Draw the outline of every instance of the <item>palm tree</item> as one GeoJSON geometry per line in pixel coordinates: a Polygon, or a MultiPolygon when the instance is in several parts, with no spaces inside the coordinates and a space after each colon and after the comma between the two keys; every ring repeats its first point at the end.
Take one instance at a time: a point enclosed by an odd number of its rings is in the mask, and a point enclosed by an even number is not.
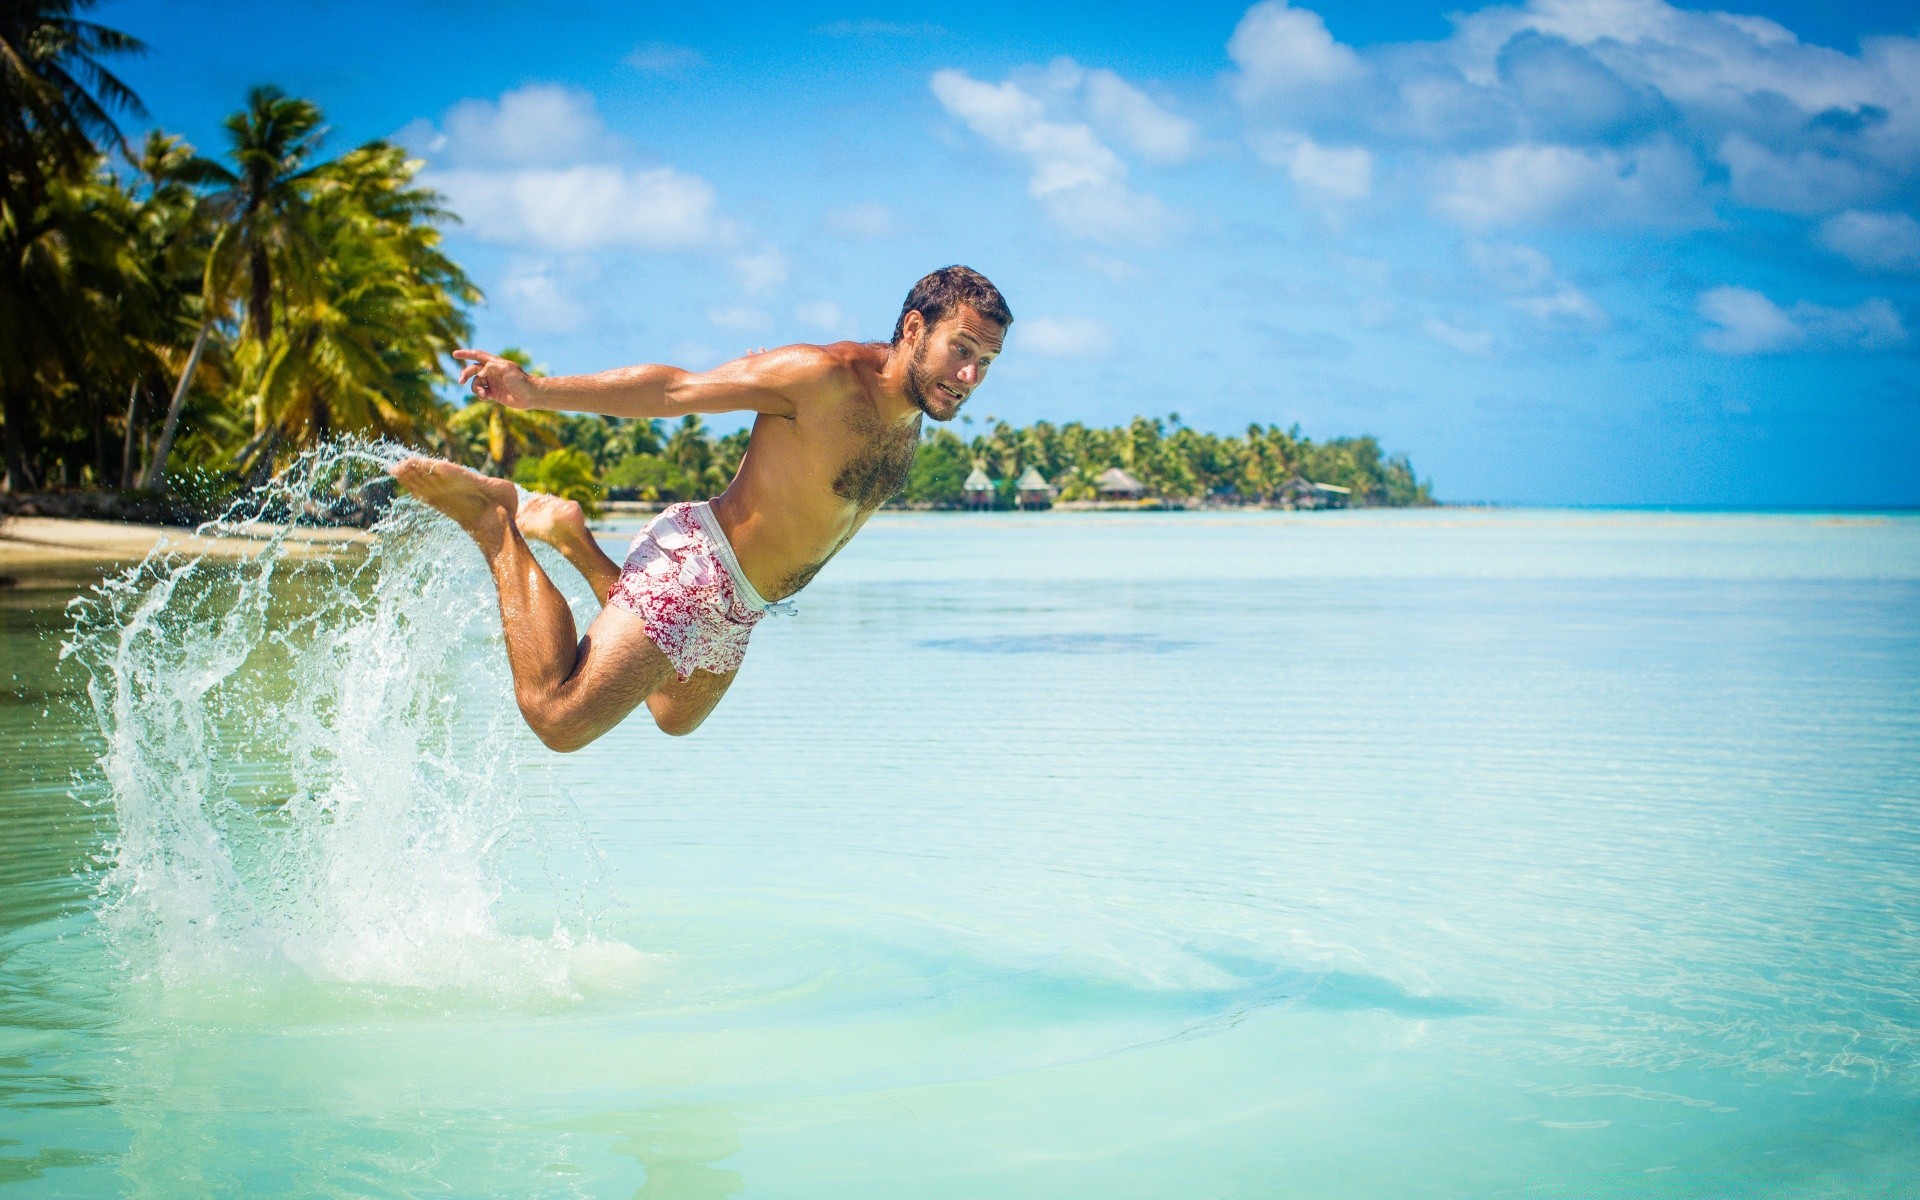
{"type": "Polygon", "coordinates": [[[298,447],[340,431],[418,440],[427,428],[442,428],[447,421],[435,388],[447,380],[440,357],[463,343],[471,332],[463,310],[480,296],[465,274],[440,251],[437,223],[450,217],[437,194],[410,186],[418,165],[390,144],[372,142],[330,165],[302,210],[307,223],[298,236],[316,246],[317,267],[307,295],[287,300],[261,355],[250,341],[243,346],[243,360],[256,366],[254,382],[265,429],[298,447]]]}
{"type": "Polygon", "coordinates": [[[64,327],[50,316],[60,311],[62,296],[33,288],[26,257],[48,248],[43,210],[54,182],[87,177],[96,160],[96,142],[123,144],[111,111],[144,112],[137,96],[101,62],[108,55],[143,52],[144,44],[129,36],[74,15],[93,6],[93,0],[7,0],[0,4],[0,420],[8,488],[32,484],[27,458],[28,396],[45,350],[48,327],[65,344],[64,327]]]}
{"type": "Polygon", "coordinates": [[[0,7],[0,203],[16,215],[40,201],[49,172],[70,177],[86,172],[102,143],[125,149],[122,135],[109,110],[117,109],[142,117],[146,113],[137,96],[100,61],[107,55],[144,53],[146,46],[136,38],[73,15],[94,6],[96,0],[6,0],[0,7]]]}
{"type": "MultiPolygon", "coordinates": [[[[208,159],[196,159],[189,169],[196,182],[222,189],[206,201],[210,214],[222,224],[206,257],[202,287],[201,324],[169,405],[168,427],[174,426],[213,327],[225,315],[244,274],[245,326],[262,358],[273,329],[275,299],[289,300],[309,290],[318,256],[304,219],[311,193],[329,165],[310,163],[325,135],[320,109],[307,100],[288,97],[277,87],[261,86],[248,92],[247,107],[224,121],[234,170],[208,159]]],[[[238,462],[256,459],[275,437],[262,399],[256,398],[254,418],[255,438],[239,453],[238,462]]],[[[158,451],[143,486],[152,487],[164,474],[165,455],[158,451]]]]}
{"type": "MultiPolygon", "coordinates": [[[[205,319],[204,265],[215,231],[195,186],[206,179],[205,163],[182,138],[151,130],[136,160],[141,199],[136,227],[137,250],[151,277],[153,310],[147,327],[128,331],[129,339],[140,342],[145,363],[135,387],[138,394],[154,394],[180,380],[160,433],[159,445],[138,485],[148,489],[159,483],[172,448],[186,398],[185,381],[190,381],[207,347],[212,323],[205,319]]],[[[130,404],[126,437],[132,445],[134,418],[130,404]]],[[[135,480],[128,476],[122,486],[133,486],[135,480]]]]}

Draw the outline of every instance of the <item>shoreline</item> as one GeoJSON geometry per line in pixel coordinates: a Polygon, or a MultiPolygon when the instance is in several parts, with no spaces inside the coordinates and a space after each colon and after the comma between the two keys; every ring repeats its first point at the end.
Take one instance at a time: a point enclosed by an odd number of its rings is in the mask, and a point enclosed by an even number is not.
{"type": "MultiPolygon", "coordinates": [[[[182,553],[229,560],[251,556],[278,527],[267,525],[245,525],[217,536],[200,536],[189,527],[56,517],[18,516],[0,518],[0,590],[70,587],[94,582],[109,571],[138,563],[162,543],[182,553]]],[[[298,558],[317,558],[349,553],[372,543],[372,535],[360,529],[316,528],[297,529],[287,537],[292,556],[298,558]]]]}

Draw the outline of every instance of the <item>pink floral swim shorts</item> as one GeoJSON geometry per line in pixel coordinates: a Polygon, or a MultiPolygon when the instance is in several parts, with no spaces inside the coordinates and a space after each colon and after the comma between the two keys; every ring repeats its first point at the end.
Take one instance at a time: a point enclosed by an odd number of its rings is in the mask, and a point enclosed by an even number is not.
{"type": "Polygon", "coordinates": [[[632,542],[620,577],[610,591],[609,601],[642,618],[648,636],[668,659],[682,682],[697,669],[723,674],[739,670],[753,628],[770,611],[792,613],[792,604],[766,602],[740,569],[731,548],[707,502],[674,504],[658,515],[632,542]]]}

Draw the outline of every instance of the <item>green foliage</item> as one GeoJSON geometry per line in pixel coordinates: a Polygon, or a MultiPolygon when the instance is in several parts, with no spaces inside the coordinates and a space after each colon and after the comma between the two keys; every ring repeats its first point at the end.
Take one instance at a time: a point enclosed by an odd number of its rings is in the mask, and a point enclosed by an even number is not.
{"type": "Polygon", "coordinates": [[[910,503],[949,507],[959,505],[962,499],[963,485],[972,468],[971,455],[965,443],[948,429],[938,429],[920,443],[901,499],[910,503]]]}
{"type": "Polygon", "coordinates": [[[577,502],[589,518],[600,515],[599,503],[606,489],[595,477],[594,465],[590,456],[582,450],[564,447],[549,452],[537,459],[523,457],[514,473],[514,481],[529,490],[560,496],[577,502]]]}
{"type": "Polygon", "coordinates": [[[627,493],[634,499],[651,502],[670,502],[697,498],[698,485],[678,464],[660,454],[633,454],[623,459],[605,474],[604,482],[611,491],[627,493]]]}
{"type": "Polygon", "coordinates": [[[435,193],[413,185],[420,164],[386,143],[369,143],[333,159],[322,158],[323,118],[317,106],[269,87],[255,88],[225,124],[229,145],[221,161],[201,157],[180,139],[155,131],[136,147],[126,147],[109,111],[139,111],[138,100],[103,66],[104,57],[141,48],[132,38],[74,16],[87,0],[26,0],[0,16],[0,113],[0,430],[9,490],[70,484],[132,487],[145,459],[160,459],[179,481],[267,466],[318,438],[343,432],[387,436],[436,450],[459,449],[439,392],[447,380],[443,355],[470,335],[466,313],[480,293],[441,248],[441,227],[452,218],[435,193]],[[108,152],[124,155],[125,168],[113,169],[108,152]]]}
{"type": "Polygon", "coordinates": [[[1124,426],[1100,429],[1076,422],[1057,427],[1044,420],[1022,429],[998,420],[968,443],[946,428],[930,431],[921,443],[901,500],[909,504],[956,508],[962,503],[964,480],[977,465],[996,481],[995,508],[1014,508],[1016,479],[1029,466],[1037,468],[1066,502],[1098,500],[1097,477],[1110,468],[1121,467],[1145,483],[1151,495],[1168,499],[1230,503],[1273,502],[1289,481],[1299,478],[1351,488],[1355,505],[1420,505],[1433,503],[1429,484],[1419,481],[1406,455],[1385,458],[1373,437],[1340,438],[1317,444],[1293,428],[1253,425],[1241,436],[1221,436],[1187,428],[1174,415],[1164,420],[1139,416],[1124,426]]]}

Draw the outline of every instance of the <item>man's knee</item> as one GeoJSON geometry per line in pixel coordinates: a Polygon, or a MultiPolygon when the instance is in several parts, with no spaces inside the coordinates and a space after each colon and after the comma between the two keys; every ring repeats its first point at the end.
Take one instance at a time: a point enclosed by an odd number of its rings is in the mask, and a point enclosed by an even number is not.
{"type": "Polygon", "coordinates": [[[562,711],[555,705],[542,698],[527,696],[517,696],[518,706],[527,725],[548,748],[560,753],[572,753],[591,743],[598,735],[575,715],[562,711]]]}
{"type": "Polygon", "coordinates": [[[674,737],[684,737],[698,729],[708,715],[706,711],[689,712],[669,710],[662,712],[657,712],[653,714],[657,726],[662,732],[674,737]]]}

